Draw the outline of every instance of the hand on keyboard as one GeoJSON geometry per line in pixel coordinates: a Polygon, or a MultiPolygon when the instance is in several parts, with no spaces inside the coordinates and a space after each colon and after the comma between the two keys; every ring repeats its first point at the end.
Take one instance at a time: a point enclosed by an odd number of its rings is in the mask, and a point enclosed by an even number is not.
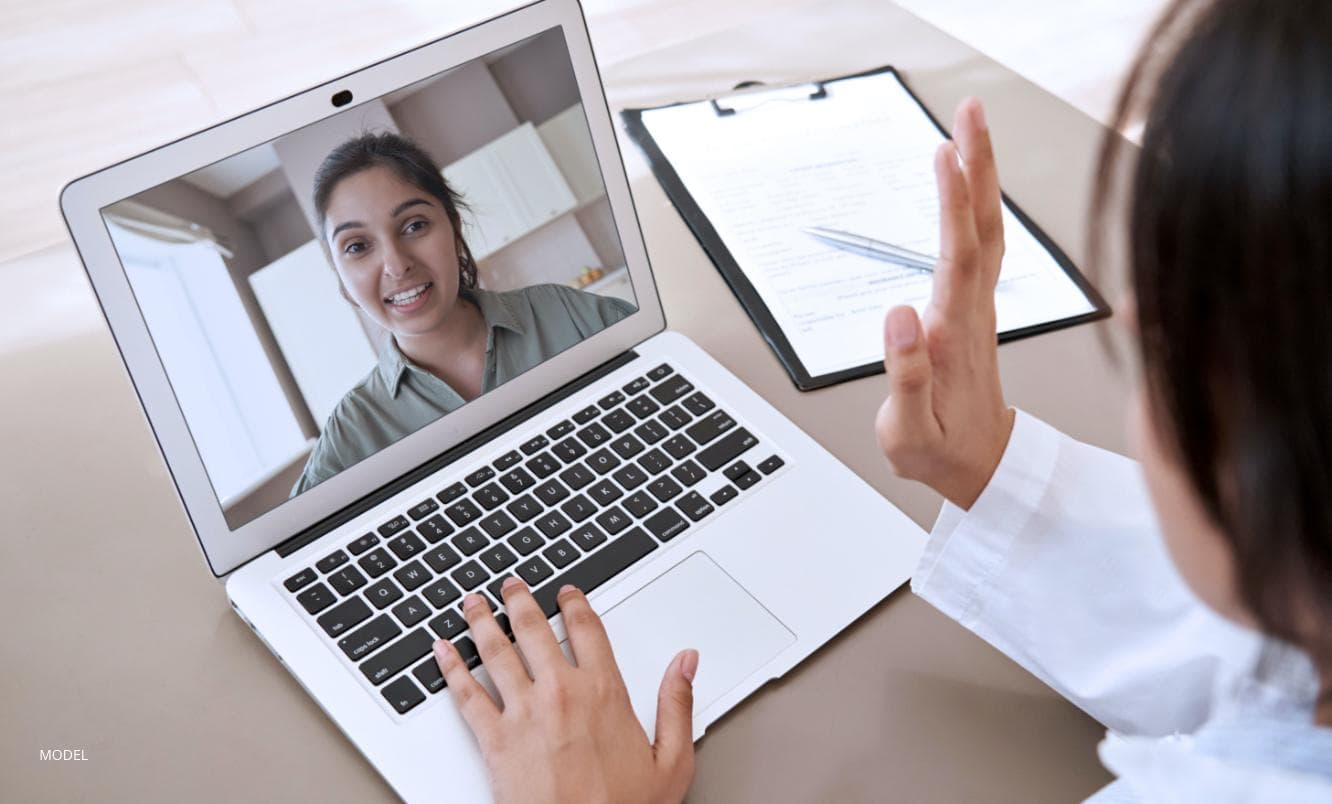
{"type": "Polygon", "coordinates": [[[486,762],[497,802],[654,802],[682,800],[693,776],[692,683],[698,660],[697,651],[682,651],[668,666],[660,688],[655,741],[650,742],[634,712],[602,623],[581,591],[570,585],[559,590],[558,600],[577,667],[566,659],[539,603],[521,580],[508,578],[501,591],[521,658],[482,598],[474,593],[464,601],[464,612],[479,654],[502,698],[499,706],[470,674],[467,661],[448,640],[435,642],[435,655],[456,705],[476,736],[486,762]]]}

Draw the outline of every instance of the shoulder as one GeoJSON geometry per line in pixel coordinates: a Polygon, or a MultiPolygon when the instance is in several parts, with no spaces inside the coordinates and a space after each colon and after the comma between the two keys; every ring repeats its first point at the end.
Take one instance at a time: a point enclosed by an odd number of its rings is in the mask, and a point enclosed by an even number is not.
{"type": "Polygon", "coordinates": [[[377,365],[359,382],[345,393],[328,416],[293,492],[299,493],[324,481],[365,457],[358,433],[364,432],[365,424],[374,418],[380,400],[385,399],[388,393],[377,365]]]}
{"type": "Polygon", "coordinates": [[[559,284],[539,284],[497,294],[514,310],[521,309],[540,321],[549,316],[560,314],[573,318],[577,323],[590,325],[591,332],[622,320],[637,309],[627,302],[617,298],[598,295],[559,284]]]}

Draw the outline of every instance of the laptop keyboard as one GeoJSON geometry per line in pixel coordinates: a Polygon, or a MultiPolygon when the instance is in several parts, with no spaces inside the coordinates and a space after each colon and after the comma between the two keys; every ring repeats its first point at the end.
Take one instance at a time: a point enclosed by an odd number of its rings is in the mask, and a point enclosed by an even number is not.
{"type": "Polygon", "coordinates": [[[512,637],[499,590],[504,578],[514,574],[527,582],[548,618],[558,613],[557,590],[570,583],[589,593],[779,470],[785,462],[668,364],[661,365],[494,459],[322,558],[282,581],[283,587],[323,634],[399,715],[408,713],[446,686],[430,650],[436,638],[451,640],[472,669],[481,663],[461,612],[461,598],[470,591],[481,593],[496,612],[501,627],[512,637]]]}

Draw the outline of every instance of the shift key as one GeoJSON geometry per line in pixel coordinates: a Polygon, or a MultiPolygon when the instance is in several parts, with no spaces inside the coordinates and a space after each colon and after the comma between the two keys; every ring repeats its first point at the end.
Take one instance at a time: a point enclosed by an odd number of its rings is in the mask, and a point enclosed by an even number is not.
{"type": "Polygon", "coordinates": [[[710,471],[714,472],[757,444],[759,440],[746,429],[742,427],[731,432],[720,440],[697,453],[695,459],[710,471]]]}
{"type": "Polygon", "coordinates": [[[377,685],[386,681],[415,661],[430,653],[435,639],[423,628],[419,628],[366,661],[361,666],[362,673],[373,683],[377,685]]]}
{"type": "Polygon", "coordinates": [[[351,634],[338,641],[338,645],[351,660],[356,661],[363,659],[402,631],[387,614],[383,614],[351,634]]]}

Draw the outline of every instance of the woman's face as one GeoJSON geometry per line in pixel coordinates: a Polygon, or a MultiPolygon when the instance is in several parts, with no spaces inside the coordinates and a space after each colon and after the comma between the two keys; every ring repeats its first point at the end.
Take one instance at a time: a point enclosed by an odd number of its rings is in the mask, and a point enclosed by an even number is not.
{"type": "Polygon", "coordinates": [[[454,229],[440,200],[398,176],[392,169],[378,166],[364,169],[341,180],[330,195],[325,220],[327,239],[338,274],[350,297],[369,317],[400,338],[430,333],[443,325],[458,302],[459,260],[454,229]]]}

